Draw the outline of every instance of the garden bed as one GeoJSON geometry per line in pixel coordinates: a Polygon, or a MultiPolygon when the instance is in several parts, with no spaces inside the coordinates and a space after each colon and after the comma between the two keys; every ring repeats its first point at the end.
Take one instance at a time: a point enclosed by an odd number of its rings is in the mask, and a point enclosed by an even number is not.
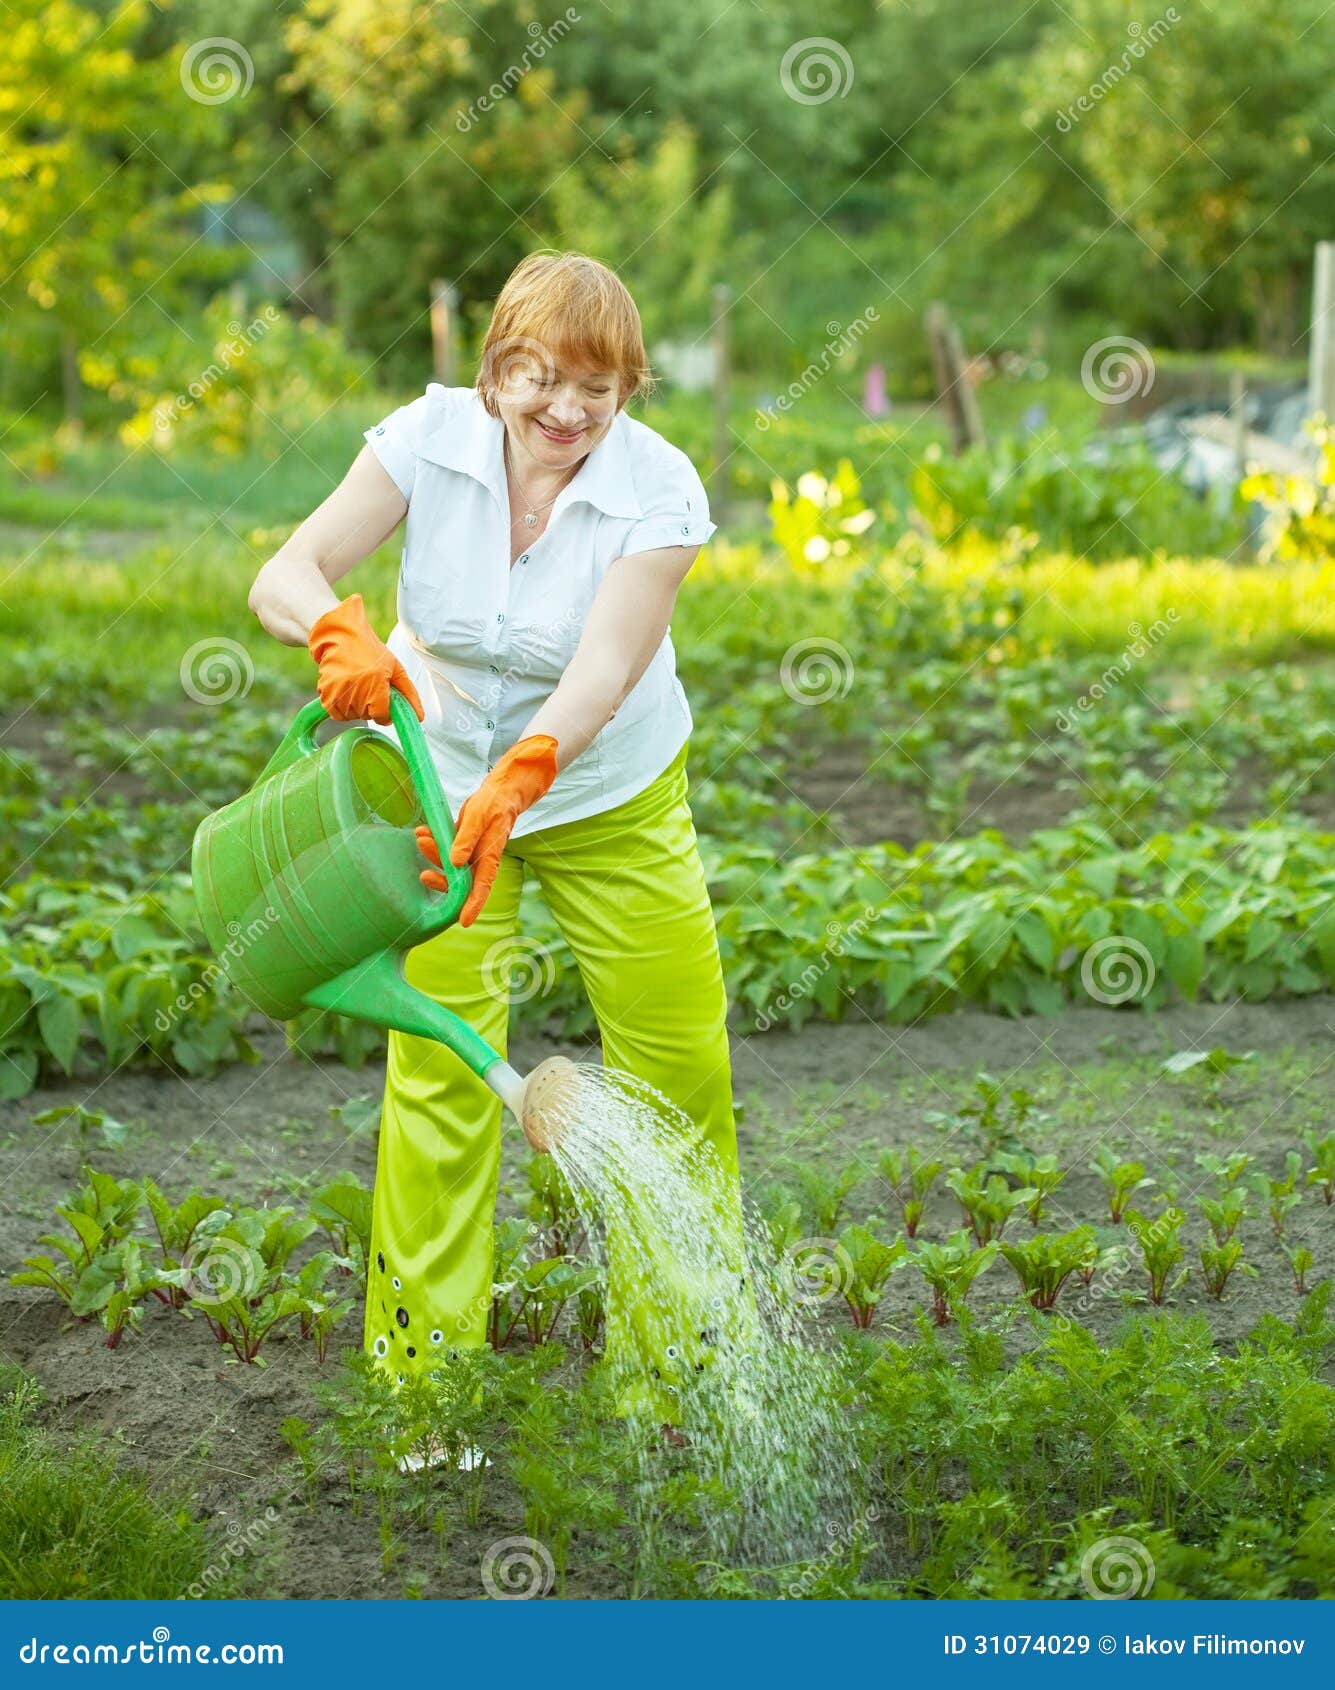
{"type": "MultiPolygon", "coordinates": [[[[1155,1014],[1095,1009],[1054,1019],[1011,1020],[968,1011],[893,1031],[867,1022],[737,1039],[734,1062],[744,1174],[753,1198],[785,1174],[786,1156],[829,1171],[861,1167],[866,1177],[848,1198],[848,1218],[879,1214],[888,1233],[900,1223],[875,1164],[882,1149],[912,1145],[969,1166],[977,1154],[966,1115],[980,1068],[1034,1096],[1025,1141],[1069,1167],[1044,1230],[1107,1219],[1105,1191],[1088,1164],[1099,1143],[1144,1162],[1149,1177],[1179,1187],[1182,1204],[1208,1183],[1193,1158],[1244,1149],[1274,1172],[1307,1129],[1328,1119],[1335,999],[1320,997],[1289,1005],[1202,1007],[1155,1014]],[[1162,1074],[1163,1058],[1187,1047],[1256,1053],[1252,1060],[1215,1079],[1162,1074]]],[[[109,1351],[98,1323],[72,1323],[53,1294],[6,1285],[0,1293],[0,1352],[36,1377],[47,1395],[41,1421],[60,1440],[91,1430],[167,1495],[176,1489],[226,1542],[243,1542],[261,1594],[323,1597],[480,1596],[478,1566],[496,1540],[525,1532],[526,1501],[501,1456],[473,1520],[438,1473],[416,1483],[440,1505],[395,1516],[388,1548],[374,1507],[356,1503],[337,1469],[310,1486],[281,1430],[288,1417],[318,1421],[315,1382],[338,1374],[338,1343],[360,1346],[361,1304],[343,1320],[323,1369],[292,1328],[268,1342],[265,1367],[230,1364],[204,1324],[151,1301],[142,1331],[109,1351]]],[[[128,1125],[123,1144],[89,1147],[91,1164],[121,1177],[150,1177],[178,1200],[193,1185],[253,1204],[292,1201],[345,1168],[369,1184],[375,1163],[372,1131],[350,1132],[329,1110],[379,1091],[379,1069],[304,1064],[273,1034],[260,1039],[261,1068],[233,1065],[204,1080],[128,1071],[107,1076],[90,1101],[80,1085],[51,1086],[1,1110],[0,1175],[8,1198],[0,1224],[2,1263],[11,1272],[53,1222],[52,1205],[76,1182],[80,1155],[71,1127],[33,1128],[30,1113],[80,1098],[128,1125]]],[[[1221,1302],[1205,1294],[1198,1272],[1168,1299],[1171,1311],[1205,1315],[1222,1354],[1267,1311],[1291,1319],[1299,1302],[1286,1256],[1262,1215],[1242,1229],[1253,1280],[1235,1276],[1221,1302]]],[[[1015,1318],[1017,1284],[1000,1261],[970,1291],[973,1313],[997,1327],[1011,1360],[1036,1344],[1031,1325],[1015,1318]]],[[[570,1551],[566,1596],[629,1595],[606,1534],[570,1551]]],[[[894,1275],[871,1328],[874,1337],[910,1343],[928,1296],[916,1274],[894,1275]]],[[[1288,1225],[1313,1251],[1312,1284],[1335,1268],[1335,1212],[1310,1191],[1288,1225]]],[[[1118,1289],[1082,1302],[1080,1322],[1106,1342],[1117,1332],[1140,1278],[1129,1273],[1118,1289]]],[[[869,1568],[893,1584],[916,1559],[888,1516],[869,1568]]],[[[938,1185],[929,1201],[920,1236],[941,1240],[960,1224],[956,1202],[938,1185]]],[[[522,1171],[517,1132],[507,1133],[504,1210],[515,1210],[522,1171]]],[[[837,1298],[818,1311],[819,1331],[832,1343],[849,1322],[837,1298]]],[[[525,1070],[552,1049],[529,1039],[516,1041],[511,1058],[525,1070]]],[[[1191,1264],[1204,1227],[1194,1212],[1184,1232],[1191,1264]]],[[[572,1384],[580,1364],[567,1361],[555,1377],[572,1384]]],[[[1020,1215],[1007,1236],[1030,1232],[1020,1215]]]]}

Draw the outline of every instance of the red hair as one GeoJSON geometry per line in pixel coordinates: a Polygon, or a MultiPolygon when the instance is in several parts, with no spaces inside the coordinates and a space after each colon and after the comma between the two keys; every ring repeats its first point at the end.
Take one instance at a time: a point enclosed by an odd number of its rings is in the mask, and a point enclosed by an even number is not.
{"type": "Polygon", "coordinates": [[[616,375],[619,391],[618,409],[653,385],[638,310],[628,290],[612,270],[595,259],[576,253],[534,253],[522,260],[508,278],[495,304],[482,349],[476,387],[489,414],[499,417],[495,391],[505,385],[507,372],[519,365],[603,369],[616,375]]]}

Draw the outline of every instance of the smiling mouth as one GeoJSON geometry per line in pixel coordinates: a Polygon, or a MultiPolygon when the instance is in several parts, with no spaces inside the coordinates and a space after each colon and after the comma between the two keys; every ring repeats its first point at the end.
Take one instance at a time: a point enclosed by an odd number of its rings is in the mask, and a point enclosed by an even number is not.
{"type": "Polygon", "coordinates": [[[558,443],[568,444],[578,439],[583,432],[583,429],[570,433],[564,433],[554,430],[535,419],[536,426],[550,439],[558,443]]]}

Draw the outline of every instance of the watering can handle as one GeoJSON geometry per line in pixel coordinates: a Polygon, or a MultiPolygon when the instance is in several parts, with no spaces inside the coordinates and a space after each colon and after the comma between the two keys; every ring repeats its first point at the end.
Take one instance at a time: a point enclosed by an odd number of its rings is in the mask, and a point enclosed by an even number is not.
{"type": "MultiPolygon", "coordinates": [[[[390,686],[390,714],[416,793],[420,799],[426,823],[436,841],[448,879],[471,871],[449,866],[449,850],[454,838],[454,826],[443,789],[415,710],[401,692],[390,686]]],[[[256,782],[256,786],[298,759],[316,752],[315,730],[329,715],[319,700],[313,700],[302,708],[256,782]]]]}

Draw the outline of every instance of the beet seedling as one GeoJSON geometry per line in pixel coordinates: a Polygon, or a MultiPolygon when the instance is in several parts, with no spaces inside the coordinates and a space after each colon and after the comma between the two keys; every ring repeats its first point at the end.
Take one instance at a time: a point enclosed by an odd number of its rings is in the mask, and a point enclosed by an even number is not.
{"type": "Polygon", "coordinates": [[[262,1209],[242,1212],[259,1220],[262,1230],[256,1247],[269,1271],[276,1275],[285,1268],[294,1250],[317,1230],[317,1222],[307,1217],[299,1217],[291,1206],[277,1209],[262,1209]]]}
{"type": "Polygon", "coordinates": [[[955,1308],[962,1303],[973,1281],[993,1263],[999,1246],[992,1242],[975,1249],[968,1230],[962,1229],[944,1243],[921,1242],[911,1258],[933,1292],[933,1319],[938,1326],[945,1326],[953,1320],[955,1308]]]}
{"type": "MultiPolygon", "coordinates": [[[[205,1239],[220,1230],[232,1217],[232,1211],[221,1200],[193,1191],[178,1205],[174,1206],[151,1178],[144,1181],[143,1190],[157,1233],[164,1267],[168,1270],[179,1269],[185,1257],[205,1239]]],[[[176,1310],[182,1308],[187,1300],[186,1284],[173,1278],[153,1293],[176,1310]]]]}
{"type": "Polygon", "coordinates": [[[145,1262],[141,1240],[129,1237],[96,1256],[82,1277],[70,1306],[73,1313],[82,1317],[97,1312],[107,1333],[107,1348],[116,1349],[127,1330],[138,1332],[142,1325],[144,1301],[150,1293],[160,1293],[171,1277],[153,1264],[145,1262]]]}
{"type": "MultiPolygon", "coordinates": [[[[259,1353],[261,1346],[277,1325],[290,1317],[308,1312],[306,1302],[290,1280],[283,1276],[284,1281],[253,1300],[238,1294],[224,1298],[208,1306],[201,1305],[207,1322],[219,1341],[228,1345],[238,1361],[259,1366],[267,1365],[259,1353]]],[[[257,1253],[252,1254],[259,1263],[257,1253]]]]}
{"type": "Polygon", "coordinates": [[[1301,1203],[1301,1193],[1297,1188],[1299,1177],[1302,1172],[1302,1159],[1297,1151],[1289,1151],[1286,1157],[1286,1173],[1282,1179],[1272,1179],[1262,1173],[1254,1177],[1253,1186],[1257,1193],[1264,1198],[1276,1237],[1282,1240],[1285,1234],[1286,1215],[1301,1203]]]}
{"type": "Polygon", "coordinates": [[[78,1128],[80,1153],[83,1158],[87,1157],[91,1132],[97,1131],[104,1145],[113,1149],[123,1144],[128,1131],[127,1126],[108,1114],[76,1104],[72,1105],[59,1105],[33,1114],[30,1118],[34,1125],[57,1125],[72,1120],[78,1128]]]}
{"type": "Polygon", "coordinates": [[[1009,1218],[1017,1208],[1029,1205],[1039,1195],[1035,1188],[1026,1186],[1013,1191],[1002,1174],[983,1175],[983,1164],[966,1173],[959,1167],[952,1169],[945,1183],[958,1199],[964,1219],[971,1228],[976,1242],[981,1246],[1001,1238],[1009,1218]]]}
{"type": "Polygon", "coordinates": [[[555,1159],[548,1155],[535,1155],[530,1160],[527,1170],[530,1193],[526,1211],[530,1219],[547,1233],[550,1256],[578,1256],[586,1244],[586,1229],[577,1203],[568,1181],[555,1159]]]}
{"type": "Polygon", "coordinates": [[[309,1201],[309,1213],[330,1239],[333,1252],[340,1262],[342,1273],[364,1275],[368,1261],[372,1219],[372,1192],[357,1180],[355,1174],[345,1171],[336,1175],[334,1180],[312,1195],[309,1201]]]}
{"type": "Polygon", "coordinates": [[[1021,1244],[1000,1244],[1000,1252],[1016,1273],[1025,1296],[1035,1309],[1045,1312],[1052,1310],[1064,1284],[1074,1272],[1091,1277],[1100,1256],[1093,1227],[1082,1225],[1062,1235],[1038,1234],[1021,1244]]]}
{"type": "Polygon", "coordinates": [[[99,1260],[128,1237],[137,1217],[143,1192],[137,1182],[120,1182],[85,1165],[82,1170],[90,1183],[70,1200],[56,1206],[56,1213],[67,1222],[75,1236],[72,1240],[53,1233],[40,1236],[39,1243],[50,1245],[64,1260],[44,1255],[26,1257],[21,1271],[10,1276],[12,1284],[37,1286],[54,1291],[80,1320],[87,1320],[99,1305],[75,1307],[76,1298],[82,1302],[103,1286],[108,1275],[114,1279],[119,1269],[99,1260]],[[86,1279],[89,1287],[83,1299],[79,1296],[86,1279]]]}
{"type": "Polygon", "coordinates": [[[517,1287],[522,1294],[515,1320],[522,1317],[530,1341],[536,1346],[549,1341],[567,1304],[598,1281],[596,1268],[568,1257],[551,1257],[527,1264],[517,1287]]]}
{"type": "Polygon", "coordinates": [[[316,1222],[287,1207],[274,1210],[241,1210],[224,1226],[195,1243],[176,1275],[189,1291],[187,1315],[198,1306],[218,1341],[229,1345],[238,1361],[262,1366],[261,1345],[278,1324],[289,1317],[319,1314],[311,1309],[295,1278],[284,1271],[293,1250],[316,1230],[316,1222]]]}
{"type": "Polygon", "coordinates": [[[882,1151],[878,1163],[878,1170],[888,1185],[903,1214],[906,1236],[915,1238],[932,1187],[944,1168],[943,1162],[920,1156],[916,1149],[910,1147],[904,1154],[894,1149],[882,1151]]]}
{"type": "MultiPolygon", "coordinates": [[[[1136,1210],[1126,1209],[1125,1216],[1129,1230],[1139,1246],[1144,1266],[1150,1278],[1150,1300],[1157,1306],[1161,1305],[1167,1290],[1168,1276],[1184,1255],[1178,1234],[1186,1218],[1182,1210],[1170,1206],[1152,1221],[1136,1210]]],[[[1170,1288],[1176,1290],[1186,1278],[1188,1270],[1184,1269],[1170,1288]]]]}
{"type": "Polygon", "coordinates": [[[1142,1163],[1134,1161],[1119,1162],[1111,1150],[1103,1147],[1093,1158],[1092,1167],[1103,1181],[1108,1192],[1110,1218],[1115,1224],[1122,1221],[1129,1199],[1137,1191],[1154,1185],[1154,1179],[1146,1174],[1142,1163]]]}
{"type": "Polygon", "coordinates": [[[1237,1151],[1224,1158],[1212,1153],[1197,1154],[1195,1162],[1214,1178],[1219,1186],[1234,1187],[1254,1161],[1253,1156],[1245,1152],[1237,1151]]]}
{"type": "Polygon", "coordinates": [[[1246,1193],[1238,1187],[1228,1188],[1219,1199],[1199,1198],[1199,1205],[1210,1227],[1215,1244],[1221,1246],[1228,1243],[1243,1220],[1249,1218],[1252,1212],[1247,1202],[1246,1193]]]}
{"type": "Polygon", "coordinates": [[[893,1273],[905,1263],[907,1246],[901,1237],[888,1246],[865,1227],[850,1225],[839,1234],[838,1244],[848,1261],[841,1288],[856,1329],[869,1329],[885,1284],[893,1273]]]}
{"type": "Polygon", "coordinates": [[[1330,1206],[1335,1199],[1335,1135],[1328,1135],[1318,1140],[1314,1131],[1303,1135],[1304,1144],[1314,1159],[1314,1165],[1306,1171],[1306,1185],[1320,1188],[1325,1205],[1330,1206]]]}
{"type": "Polygon", "coordinates": [[[298,1315],[301,1338],[314,1340],[317,1362],[321,1365],[325,1362],[330,1334],[353,1305],[352,1299],[329,1295],[325,1284],[336,1269],[345,1275],[351,1271],[352,1263],[331,1251],[319,1251],[293,1276],[284,1276],[285,1288],[295,1296],[296,1304],[292,1311],[298,1315]]]}
{"type": "Polygon", "coordinates": [[[1301,1296],[1306,1294],[1306,1275],[1313,1265],[1314,1258],[1310,1249],[1305,1246],[1285,1249],[1294,1275],[1295,1293],[1301,1296]]]}
{"type": "Polygon", "coordinates": [[[527,1250],[534,1230],[529,1222],[513,1218],[495,1224],[493,1236],[493,1277],[491,1307],[489,1321],[489,1340],[493,1350],[500,1350],[508,1344],[519,1317],[511,1302],[512,1294],[519,1285],[527,1260],[527,1250]]]}
{"type": "Polygon", "coordinates": [[[1233,1273],[1237,1272],[1252,1277],[1256,1277],[1256,1269],[1242,1262],[1242,1246],[1239,1240],[1233,1239],[1227,1242],[1212,1244],[1203,1241],[1200,1248],[1202,1272],[1209,1294],[1217,1300],[1222,1300],[1228,1280],[1233,1273]]]}
{"type": "Polygon", "coordinates": [[[1015,1179],[1018,1185],[1033,1192],[1033,1196],[1026,1206],[1026,1212],[1031,1225],[1036,1228],[1040,1224],[1046,1202],[1065,1177],[1055,1154],[1035,1155],[1029,1152],[1004,1153],[996,1157],[994,1165],[1009,1177],[1015,1179]]]}
{"type": "Polygon", "coordinates": [[[586,1355],[594,1351],[604,1331],[606,1315],[604,1292],[601,1280],[596,1274],[592,1281],[582,1286],[577,1293],[576,1303],[577,1307],[576,1322],[582,1349],[586,1355]]]}

